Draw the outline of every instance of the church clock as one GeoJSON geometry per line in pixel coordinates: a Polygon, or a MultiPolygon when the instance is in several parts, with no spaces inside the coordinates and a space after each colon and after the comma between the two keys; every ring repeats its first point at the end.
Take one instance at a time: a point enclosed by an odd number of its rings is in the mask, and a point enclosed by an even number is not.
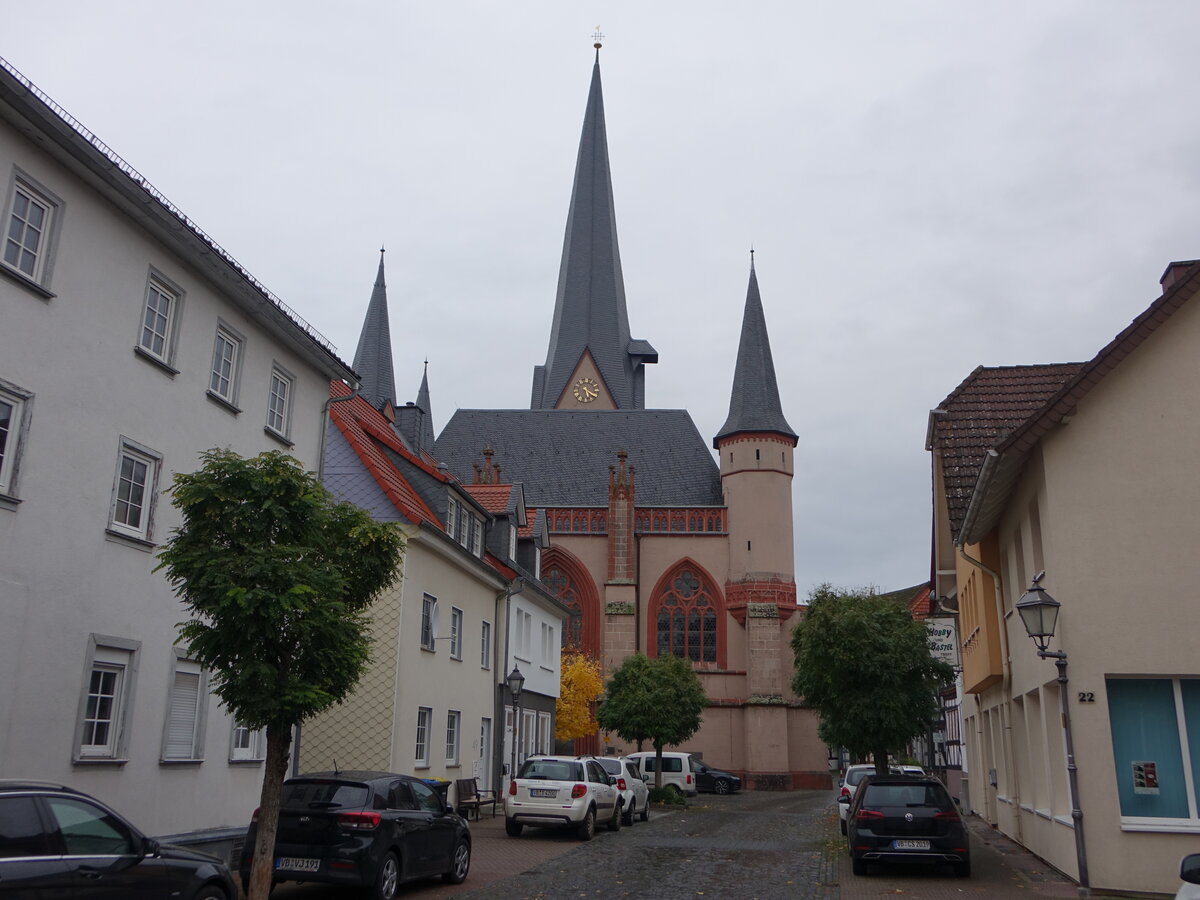
{"type": "Polygon", "coordinates": [[[597,399],[600,393],[600,385],[594,380],[588,377],[583,377],[576,381],[573,387],[573,394],[576,400],[581,403],[589,403],[597,399]]]}

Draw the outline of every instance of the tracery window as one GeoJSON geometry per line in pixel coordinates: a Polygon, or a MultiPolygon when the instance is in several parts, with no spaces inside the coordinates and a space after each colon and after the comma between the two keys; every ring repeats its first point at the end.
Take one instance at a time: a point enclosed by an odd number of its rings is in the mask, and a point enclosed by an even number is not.
{"type": "Polygon", "coordinates": [[[543,573],[543,581],[551,591],[570,612],[570,616],[566,624],[563,639],[563,645],[581,649],[583,637],[583,609],[576,587],[572,584],[569,575],[556,563],[543,573]]]}
{"type": "Polygon", "coordinates": [[[716,662],[718,649],[717,616],[715,599],[706,582],[697,571],[685,566],[668,583],[665,590],[659,597],[656,621],[657,643],[657,656],[673,655],[696,662],[716,662]]]}
{"type": "Polygon", "coordinates": [[[581,651],[588,655],[598,657],[600,653],[600,627],[602,615],[596,590],[585,567],[574,557],[558,548],[551,548],[543,558],[541,566],[542,580],[551,592],[569,611],[569,619],[564,623],[561,640],[563,647],[581,651]]]}

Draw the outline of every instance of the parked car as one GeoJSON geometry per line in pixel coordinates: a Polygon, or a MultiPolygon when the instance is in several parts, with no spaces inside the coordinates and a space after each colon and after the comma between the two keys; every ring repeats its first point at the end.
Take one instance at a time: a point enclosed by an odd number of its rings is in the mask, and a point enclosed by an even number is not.
{"type": "Polygon", "coordinates": [[[854,875],[867,875],[869,863],[950,863],[958,877],[969,877],[971,869],[969,839],[966,827],[956,805],[941,782],[930,776],[913,776],[890,774],[885,776],[869,775],[861,780],[850,808],[847,824],[848,847],[854,875]]]}
{"type": "MultiPolygon", "coordinates": [[[[368,888],[373,900],[392,900],[404,881],[440,875],[447,883],[458,884],[467,878],[471,856],[471,838],[467,821],[446,805],[443,795],[418,778],[400,774],[374,771],[316,772],[287,779],[283,784],[278,828],[273,854],[273,882],[292,881],[331,884],[368,888]]],[[[257,834],[257,809],[246,837],[239,868],[244,887],[248,883],[257,834]]]]}
{"type": "Polygon", "coordinates": [[[592,840],[598,821],[604,822],[611,831],[619,830],[622,820],[616,779],[606,772],[598,759],[591,757],[537,756],[526,759],[516,777],[510,783],[504,804],[506,833],[512,837],[520,836],[524,825],[575,828],[583,841],[592,840]]]}
{"type": "Polygon", "coordinates": [[[895,770],[901,774],[912,775],[923,775],[927,774],[921,766],[915,765],[900,765],[895,767],[895,770]]]}
{"type": "Polygon", "coordinates": [[[840,830],[844,836],[847,832],[847,821],[849,809],[861,780],[869,774],[875,774],[876,766],[871,763],[850,765],[847,769],[839,785],[838,805],[840,821],[840,830]]]}
{"type": "Polygon", "coordinates": [[[702,792],[710,792],[723,795],[739,791],[741,786],[741,781],[740,777],[729,772],[709,766],[703,762],[693,758],[692,763],[697,791],[702,792]]]}
{"type": "Polygon", "coordinates": [[[238,900],[236,885],[228,868],[217,858],[184,848],[163,844],[145,835],[101,801],[61,784],[15,780],[0,780],[0,894],[11,896],[88,898],[92,897],[155,900],[168,897],[183,900],[238,900]]]}
{"type": "Polygon", "coordinates": [[[619,792],[623,824],[633,826],[635,814],[644,822],[649,818],[649,791],[642,778],[636,762],[624,757],[597,757],[607,773],[616,779],[616,787],[619,792]]]}
{"type": "MultiPolygon", "coordinates": [[[[662,775],[662,786],[674,789],[679,795],[694,796],[698,793],[693,767],[694,764],[690,754],[676,751],[662,751],[663,768],[662,775]]],[[[655,751],[640,751],[627,755],[638,764],[644,781],[651,787],[655,786],[656,756],[655,751]]]]}
{"type": "Polygon", "coordinates": [[[1183,882],[1175,896],[1175,900],[1200,900],[1200,853],[1185,856],[1180,865],[1180,877],[1183,882]]]}

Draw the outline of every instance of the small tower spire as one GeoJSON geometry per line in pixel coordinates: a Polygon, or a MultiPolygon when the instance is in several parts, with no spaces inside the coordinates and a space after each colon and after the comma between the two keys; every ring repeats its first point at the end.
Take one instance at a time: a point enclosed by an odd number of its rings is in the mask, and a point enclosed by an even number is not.
{"type": "Polygon", "coordinates": [[[396,396],[391,345],[385,277],[384,258],[385,249],[381,247],[377,276],[364,320],[352,366],[360,377],[362,394],[374,407],[381,408],[389,401],[394,403],[396,396]]]}
{"type": "Polygon", "coordinates": [[[417,398],[416,404],[421,410],[423,414],[421,420],[419,436],[419,445],[424,451],[432,452],[434,444],[434,435],[432,421],[432,414],[430,394],[428,382],[428,368],[429,362],[427,358],[424,362],[424,371],[417,398]]]}

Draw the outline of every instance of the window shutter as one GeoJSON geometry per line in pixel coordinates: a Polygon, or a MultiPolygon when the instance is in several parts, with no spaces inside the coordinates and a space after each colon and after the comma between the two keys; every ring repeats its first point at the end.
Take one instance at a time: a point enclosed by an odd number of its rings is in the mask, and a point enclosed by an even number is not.
{"type": "Polygon", "coordinates": [[[164,753],[164,759],[191,759],[195,758],[196,728],[200,694],[200,673],[198,669],[191,671],[183,669],[181,664],[181,668],[176,671],[168,715],[166,742],[164,753]]]}

